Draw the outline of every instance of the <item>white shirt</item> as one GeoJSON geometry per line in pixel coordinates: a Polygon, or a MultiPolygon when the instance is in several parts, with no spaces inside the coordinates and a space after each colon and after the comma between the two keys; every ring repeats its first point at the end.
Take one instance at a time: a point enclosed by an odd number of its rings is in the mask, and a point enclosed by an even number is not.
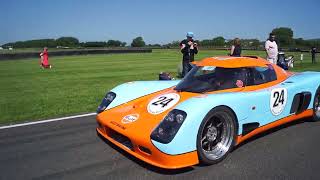
{"type": "Polygon", "coordinates": [[[268,57],[268,58],[272,58],[272,59],[277,57],[278,53],[278,47],[275,41],[271,42],[272,41],[268,40],[265,42],[265,47],[268,57]]]}

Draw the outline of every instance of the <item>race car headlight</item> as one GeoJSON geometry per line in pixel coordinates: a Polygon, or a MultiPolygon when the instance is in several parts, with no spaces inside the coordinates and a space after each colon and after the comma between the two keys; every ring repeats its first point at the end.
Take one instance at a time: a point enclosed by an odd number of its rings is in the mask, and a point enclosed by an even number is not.
{"type": "Polygon", "coordinates": [[[181,110],[173,109],[175,110],[170,111],[161,122],[153,131],[151,134],[151,139],[157,141],[161,143],[167,144],[173,140],[171,139],[173,139],[183,123],[187,116],[186,112],[185,112],[181,110]]]}
{"type": "Polygon", "coordinates": [[[101,103],[98,107],[97,110],[97,114],[98,114],[104,111],[113,100],[115,99],[116,95],[114,92],[108,92],[104,98],[103,99],[101,103]]]}

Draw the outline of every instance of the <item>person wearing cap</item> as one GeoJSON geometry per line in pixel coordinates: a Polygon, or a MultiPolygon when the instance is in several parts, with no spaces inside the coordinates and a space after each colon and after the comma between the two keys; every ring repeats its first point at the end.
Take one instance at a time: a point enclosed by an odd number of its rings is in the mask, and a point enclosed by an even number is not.
{"type": "Polygon", "coordinates": [[[193,62],[194,60],[194,55],[198,53],[198,49],[197,44],[193,39],[194,35],[193,32],[188,32],[187,35],[187,39],[185,39],[180,42],[180,47],[182,55],[183,53],[182,64],[182,77],[183,77],[190,71],[192,67],[191,68],[190,62],[193,62]]]}
{"type": "Polygon", "coordinates": [[[275,40],[275,35],[272,33],[269,34],[269,38],[265,43],[265,48],[267,55],[267,60],[272,63],[277,64],[278,48],[278,46],[275,40]]]}

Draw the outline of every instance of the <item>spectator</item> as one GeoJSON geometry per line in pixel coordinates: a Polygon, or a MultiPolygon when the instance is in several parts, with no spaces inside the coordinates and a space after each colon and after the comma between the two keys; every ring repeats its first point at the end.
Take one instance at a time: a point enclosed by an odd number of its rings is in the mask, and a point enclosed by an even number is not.
{"type": "Polygon", "coordinates": [[[235,38],[233,41],[233,45],[231,47],[230,56],[240,57],[241,55],[241,49],[242,51],[241,47],[241,43],[239,38],[235,38]]]}
{"type": "Polygon", "coordinates": [[[278,48],[278,46],[275,40],[275,35],[272,33],[269,34],[269,38],[265,43],[265,48],[267,55],[267,60],[272,63],[277,64],[278,48]]]}
{"type": "Polygon", "coordinates": [[[193,32],[188,32],[187,34],[187,38],[180,42],[180,47],[182,55],[183,53],[182,66],[182,77],[184,77],[191,69],[190,61],[191,62],[195,61],[194,60],[194,54],[197,54],[198,52],[198,50],[197,43],[194,42],[193,37],[194,36],[193,32]]]}
{"type": "Polygon", "coordinates": [[[40,66],[43,68],[49,68],[53,67],[49,64],[48,53],[48,48],[46,47],[45,46],[43,52],[40,53],[40,59],[41,57],[40,66]]]}
{"type": "Polygon", "coordinates": [[[311,48],[312,62],[313,63],[317,62],[316,61],[315,57],[316,53],[316,49],[317,48],[313,47],[311,48]]]}

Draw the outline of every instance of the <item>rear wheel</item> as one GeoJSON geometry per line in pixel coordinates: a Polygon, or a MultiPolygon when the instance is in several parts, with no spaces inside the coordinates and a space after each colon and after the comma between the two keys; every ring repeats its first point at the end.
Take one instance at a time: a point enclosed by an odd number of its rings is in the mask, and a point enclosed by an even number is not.
{"type": "Polygon", "coordinates": [[[210,111],[207,115],[202,122],[198,131],[197,140],[197,149],[200,162],[208,165],[217,163],[223,160],[228,154],[235,144],[236,137],[237,133],[237,127],[236,118],[233,112],[229,108],[225,107],[217,107],[210,111]]]}
{"type": "Polygon", "coordinates": [[[320,86],[319,86],[315,94],[313,108],[313,120],[316,121],[320,121],[320,86]]]}

